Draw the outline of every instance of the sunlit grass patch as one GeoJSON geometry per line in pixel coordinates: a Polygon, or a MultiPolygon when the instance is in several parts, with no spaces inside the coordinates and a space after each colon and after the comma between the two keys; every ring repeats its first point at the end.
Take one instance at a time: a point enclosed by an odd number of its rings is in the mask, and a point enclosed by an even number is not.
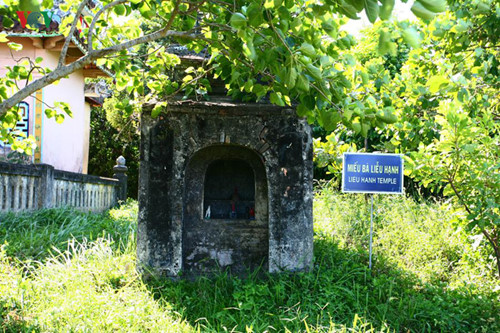
{"type": "Polygon", "coordinates": [[[40,260],[53,253],[54,249],[61,251],[66,249],[69,241],[74,239],[78,241],[93,240],[104,237],[113,239],[116,245],[126,245],[136,228],[137,210],[137,202],[130,201],[120,209],[113,209],[108,212],[97,214],[79,212],[71,208],[46,209],[27,213],[0,215],[0,240],[7,240],[6,250],[7,254],[16,257],[21,260],[31,259],[40,260]]]}
{"type": "Polygon", "coordinates": [[[314,267],[311,272],[260,275],[254,274],[245,279],[228,276],[225,272],[210,279],[202,277],[196,281],[159,278],[142,279],[136,270],[136,236],[137,204],[132,202],[103,214],[83,214],[70,209],[45,210],[29,214],[2,216],[0,223],[0,242],[5,242],[0,253],[0,329],[7,331],[63,331],[180,332],[184,331],[285,332],[478,331],[500,331],[500,289],[493,275],[494,270],[483,257],[484,246],[469,237],[460,226],[460,212],[447,203],[417,203],[405,197],[378,197],[375,201],[374,268],[371,272],[367,267],[368,255],[369,204],[362,195],[342,195],[327,188],[318,189],[315,201],[315,244],[314,267]]]}
{"type": "Polygon", "coordinates": [[[21,277],[18,264],[8,262],[4,252],[1,263],[2,303],[4,310],[4,328],[12,329],[16,327],[35,327],[42,331],[93,331],[97,332],[114,331],[140,332],[147,331],[161,331],[174,332],[189,331],[190,326],[174,311],[168,303],[155,300],[142,281],[135,269],[135,253],[127,249],[123,251],[114,251],[111,240],[100,239],[94,242],[69,242],[69,249],[47,258],[44,263],[33,263],[28,267],[22,267],[30,270],[30,274],[21,277]]]}
{"type": "Polygon", "coordinates": [[[184,331],[189,327],[165,304],[161,304],[152,298],[135,269],[135,253],[127,250],[121,253],[114,253],[109,240],[101,239],[92,243],[70,244],[70,250],[53,257],[36,269],[30,281],[30,288],[26,290],[27,306],[37,319],[40,327],[51,327],[59,331],[83,330],[104,331],[134,331],[161,330],[175,332],[184,331]]]}

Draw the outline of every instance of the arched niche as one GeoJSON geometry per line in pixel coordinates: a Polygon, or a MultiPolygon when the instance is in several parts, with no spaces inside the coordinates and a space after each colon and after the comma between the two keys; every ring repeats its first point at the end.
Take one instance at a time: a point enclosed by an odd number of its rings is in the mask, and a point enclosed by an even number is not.
{"type": "Polygon", "coordinates": [[[267,271],[269,246],[268,189],[265,169],[260,155],[254,151],[243,146],[231,145],[214,145],[199,150],[188,161],[185,177],[183,224],[183,268],[185,272],[194,274],[225,269],[238,274],[243,273],[248,269],[253,270],[260,266],[267,271]],[[206,211],[209,205],[211,209],[210,218],[206,218],[206,211]],[[254,211],[254,217],[249,211],[254,211]],[[235,213],[232,217],[233,206],[235,213]]]}

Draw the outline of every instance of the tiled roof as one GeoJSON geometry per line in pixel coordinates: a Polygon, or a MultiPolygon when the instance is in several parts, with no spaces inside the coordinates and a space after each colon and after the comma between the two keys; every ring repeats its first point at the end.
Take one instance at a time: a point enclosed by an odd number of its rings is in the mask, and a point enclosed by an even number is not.
{"type": "MultiPolygon", "coordinates": [[[[60,4],[64,1],[58,0],[53,0],[53,7],[49,10],[52,14],[52,19],[50,24],[48,27],[44,24],[40,24],[38,28],[36,29],[27,25],[23,28],[18,17],[10,17],[14,24],[12,27],[3,27],[3,15],[0,15],[0,32],[5,32],[11,36],[16,36],[43,37],[50,37],[54,36],[59,35],[59,26],[61,19],[65,17],[70,14],[64,11],[59,8],[60,4]]],[[[99,2],[92,0],[88,1],[86,7],[90,8],[94,8],[96,6],[100,6],[99,2]]],[[[85,8],[84,12],[86,15],[92,14],[85,8]]],[[[3,4],[0,2],[0,6],[3,4]]]]}
{"type": "MultiPolygon", "coordinates": [[[[18,18],[11,18],[14,24],[13,26],[8,28],[3,26],[3,16],[0,14],[0,32],[5,32],[8,36],[15,37],[29,37],[33,38],[36,37],[40,38],[49,37],[60,36],[59,29],[59,20],[52,20],[48,27],[44,24],[40,24],[38,28],[34,29],[27,25],[23,28],[18,18]]],[[[76,30],[71,42],[84,54],[85,54],[87,50],[86,42],[85,38],[82,38],[76,30]]],[[[54,0],[54,6],[51,10],[56,17],[62,18],[69,14],[59,9],[59,3],[62,1],[54,0]]],[[[97,66],[94,64],[87,65],[88,69],[99,69],[107,75],[111,77],[114,75],[110,71],[102,66],[97,66]]],[[[87,6],[91,8],[99,4],[95,1],[89,1],[87,6]]]]}

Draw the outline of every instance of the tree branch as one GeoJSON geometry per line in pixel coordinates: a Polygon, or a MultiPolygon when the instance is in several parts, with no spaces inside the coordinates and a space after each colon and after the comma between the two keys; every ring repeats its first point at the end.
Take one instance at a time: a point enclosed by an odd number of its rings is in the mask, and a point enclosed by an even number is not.
{"type": "Polygon", "coordinates": [[[465,201],[463,199],[461,195],[456,188],[452,178],[451,179],[452,175],[448,172],[450,172],[450,170],[447,170],[448,177],[447,178],[448,182],[450,185],[455,194],[466,210],[469,214],[472,214],[472,212],[465,201]]]}
{"type": "Polygon", "coordinates": [[[188,15],[198,10],[206,1],[207,0],[202,0],[204,1],[195,2],[185,1],[181,1],[184,3],[189,5],[189,9],[187,11],[183,12],[180,12],[184,15],[188,15]]]}
{"type": "Polygon", "coordinates": [[[87,47],[89,52],[93,50],[92,41],[93,35],[93,31],[95,27],[95,25],[97,21],[104,11],[108,10],[108,9],[117,5],[129,1],[127,0],[116,0],[106,5],[99,10],[95,15],[92,21],[88,31],[87,47]]]}
{"type": "Polygon", "coordinates": [[[72,38],[76,29],[76,26],[86,4],[88,0],[83,0],[78,8],[69,33],[62,48],[58,63],[57,68],[61,68],[64,64],[68,48],[72,38]]]}
{"type": "Polygon", "coordinates": [[[482,232],[484,236],[485,236],[492,246],[494,251],[496,260],[497,262],[498,277],[500,280],[500,250],[499,246],[494,238],[484,229],[483,228],[482,232]]]}
{"type": "Polygon", "coordinates": [[[91,52],[72,63],[58,68],[52,72],[34,81],[22,89],[18,91],[13,95],[0,103],[0,117],[2,117],[7,111],[18,103],[38,90],[43,88],[58,80],[59,80],[80,69],[94,61],[107,55],[119,52],[133,47],[140,44],[146,43],[166,37],[180,37],[193,40],[201,38],[199,36],[184,32],[167,30],[165,26],[165,28],[149,34],[126,42],[102,49],[94,50],[91,52]]]}

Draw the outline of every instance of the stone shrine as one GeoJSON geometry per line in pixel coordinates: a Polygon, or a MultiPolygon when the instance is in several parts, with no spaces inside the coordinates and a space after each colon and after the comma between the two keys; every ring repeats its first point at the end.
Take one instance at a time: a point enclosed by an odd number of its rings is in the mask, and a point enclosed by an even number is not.
{"type": "Polygon", "coordinates": [[[138,259],[140,265],[147,267],[155,274],[170,276],[197,276],[227,269],[231,274],[242,275],[256,269],[271,272],[308,270],[312,265],[313,248],[312,187],[313,170],[311,129],[306,120],[297,118],[294,108],[286,108],[260,103],[239,103],[220,98],[210,102],[188,101],[169,102],[158,118],[151,117],[152,104],[144,107],[141,122],[141,153],[139,194],[138,259]]]}

